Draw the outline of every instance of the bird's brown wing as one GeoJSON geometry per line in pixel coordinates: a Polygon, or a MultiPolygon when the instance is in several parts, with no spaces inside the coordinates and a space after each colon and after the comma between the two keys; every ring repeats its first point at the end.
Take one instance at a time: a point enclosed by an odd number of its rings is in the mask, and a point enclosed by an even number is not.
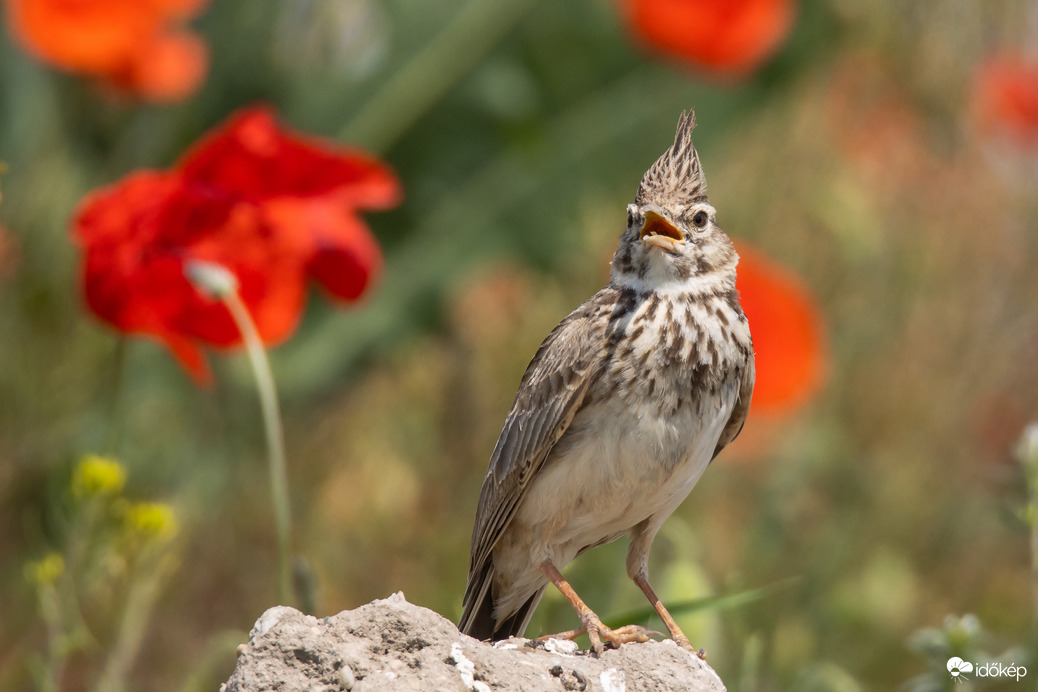
{"type": "Polygon", "coordinates": [[[593,364],[601,360],[595,357],[603,347],[603,329],[595,329],[596,317],[609,312],[609,296],[604,290],[569,315],[545,339],[525,372],[512,408],[507,417],[492,456],[482,489],[473,530],[469,577],[464,599],[463,631],[469,631],[475,613],[489,597],[492,551],[513,517],[531,482],[554,446],[566,431],[583,402],[589,386],[594,379],[593,364]]]}
{"type": "Polygon", "coordinates": [[[742,374],[738,396],[735,406],[729,419],[721,433],[713,454],[712,460],[729,444],[736,439],[743,427],[748,414],[755,380],[755,364],[751,354],[749,362],[742,374]]]}
{"type": "Polygon", "coordinates": [[[565,432],[583,401],[590,382],[591,363],[601,339],[594,339],[588,323],[588,310],[578,309],[553,330],[541,345],[526,371],[493,453],[480,497],[473,534],[471,565],[486,560],[537,472],[552,448],[565,432]]]}

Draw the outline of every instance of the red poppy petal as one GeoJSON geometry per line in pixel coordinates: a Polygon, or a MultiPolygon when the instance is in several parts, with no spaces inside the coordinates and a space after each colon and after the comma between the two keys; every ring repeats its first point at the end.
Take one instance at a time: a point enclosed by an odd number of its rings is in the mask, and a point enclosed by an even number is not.
{"type": "Polygon", "coordinates": [[[212,385],[212,375],[201,349],[191,340],[172,333],[167,333],[162,339],[176,359],[198,385],[207,387],[212,385]]]}
{"type": "Polygon", "coordinates": [[[161,324],[154,313],[140,308],[139,297],[128,288],[133,279],[132,269],[119,266],[118,262],[99,253],[87,251],[82,276],[84,297],[90,310],[103,320],[122,331],[156,333],[161,328],[161,324]]]}
{"type": "Polygon", "coordinates": [[[279,229],[285,237],[297,237],[295,245],[306,263],[307,273],[316,280],[333,296],[346,301],[357,300],[381,272],[382,258],[380,248],[365,224],[340,201],[333,198],[306,200],[284,198],[270,201],[263,207],[272,227],[279,229]]]}
{"type": "Polygon", "coordinates": [[[168,173],[146,170],[133,173],[115,184],[92,191],[80,203],[73,222],[73,236],[82,246],[128,242],[144,243],[156,233],[158,218],[180,184],[179,177],[168,173]]]}
{"type": "Polygon", "coordinates": [[[625,13],[634,31],[649,45],[663,52],[699,66],[726,73],[741,73],[756,67],[780,45],[791,28],[795,9],[792,0],[741,0],[737,2],[718,2],[714,0],[624,0],[625,13]]]}
{"type": "Polygon", "coordinates": [[[209,3],[209,0],[145,0],[151,7],[153,12],[168,18],[189,18],[199,14],[204,10],[209,3]]]}
{"type": "Polygon", "coordinates": [[[371,258],[357,252],[357,248],[330,247],[316,254],[308,266],[309,273],[316,280],[334,297],[346,301],[353,301],[358,299],[376,279],[380,271],[381,265],[372,263],[371,258]]]}
{"type": "MultiPolygon", "coordinates": [[[[152,336],[164,342],[197,379],[205,379],[207,371],[197,348],[177,325],[186,306],[196,299],[196,293],[183,276],[184,249],[169,241],[175,234],[167,227],[171,219],[179,218],[169,212],[192,206],[205,206],[206,199],[190,193],[175,174],[146,171],[133,174],[116,184],[91,193],[81,203],[73,224],[73,235],[83,248],[83,294],[88,307],[101,319],[121,331],[152,336]]],[[[226,216],[225,210],[209,215],[194,213],[193,219],[209,219],[210,225],[226,216]]],[[[190,228],[187,237],[207,230],[204,226],[190,228]]]]}
{"type": "Polygon", "coordinates": [[[216,186],[234,195],[257,202],[280,196],[309,197],[334,193],[355,208],[382,209],[398,204],[401,194],[399,182],[387,166],[367,154],[326,141],[301,136],[279,128],[272,111],[264,107],[253,107],[236,113],[220,128],[203,139],[182,158],[179,167],[188,178],[201,184],[216,186]]]}
{"type": "MultiPolygon", "coordinates": [[[[305,289],[301,271],[285,268],[280,272],[268,263],[250,264],[248,260],[220,262],[238,278],[239,295],[247,310],[261,340],[266,345],[273,345],[286,339],[298,326],[305,300],[305,289]]],[[[173,323],[177,330],[216,347],[229,348],[239,346],[242,341],[241,331],[222,302],[202,295],[196,291],[192,299],[184,301],[173,323]]]]}
{"type": "Polygon", "coordinates": [[[183,32],[158,36],[141,45],[133,54],[125,69],[112,77],[116,85],[153,102],[168,102],[180,100],[196,92],[204,80],[208,66],[208,50],[205,42],[193,34],[183,32]]]}
{"type": "Polygon", "coordinates": [[[797,277],[741,242],[737,248],[740,257],[737,284],[742,305],[749,321],[754,343],[756,379],[752,402],[753,411],[778,413],[795,409],[815,394],[822,383],[827,358],[821,313],[808,290],[797,277]]]}
{"type": "Polygon", "coordinates": [[[157,21],[138,0],[109,0],[105,2],[94,0],[8,0],[5,4],[13,32],[30,51],[42,59],[64,68],[99,74],[116,70],[134,49],[141,37],[150,35],[157,21]]]}
{"type": "Polygon", "coordinates": [[[144,266],[131,266],[113,259],[110,254],[87,251],[83,275],[85,300],[93,313],[120,331],[150,336],[162,342],[200,385],[211,382],[211,375],[199,348],[190,340],[169,327],[178,306],[168,285],[158,289],[156,279],[173,271],[175,276],[180,270],[180,261],[170,258],[158,258],[144,266]]]}
{"type": "MultiPolygon", "coordinates": [[[[237,203],[222,223],[203,237],[194,239],[183,248],[184,255],[192,259],[219,263],[237,277],[239,295],[254,322],[262,342],[269,344],[283,340],[293,331],[300,318],[305,298],[303,262],[292,245],[286,242],[276,230],[270,227],[260,209],[248,203],[237,203]]],[[[214,345],[228,347],[241,343],[241,332],[224,305],[193,290],[190,300],[185,300],[177,320],[177,329],[214,345]]]]}
{"type": "Polygon", "coordinates": [[[974,106],[981,128],[989,133],[1006,136],[1023,146],[1038,146],[1038,62],[1028,62],[1013,56],[992,58],[978,70],[974,91],[974,106]]]}
{"type": "Polygon", "coordinates": [[[273,345],[284,341],[295,331],[301,319],[306,297],[304,277],[298,267],[282,267],[281,275],[272,274],[270,270],[257,270],[251,277],[247,272],[241,276],[241,295],[263,343],[273,345]]]}
{"type": "Polygon", "coordinates": [[[156,269],[161,269],[163,256],[148,249],[148,243],[157,236],[163,210],[176,193],[178,182],[176,177],[168,174],[145,171],[130,176],[115,185],[100,189],[87,196],[80,205],[73,224],[73,235],[84,249],[84,295],[91,310],[105,321],[124,331],[158,334],[162,331],[163,314],[148,303],[147,288],[156,278],[156,269]]]}

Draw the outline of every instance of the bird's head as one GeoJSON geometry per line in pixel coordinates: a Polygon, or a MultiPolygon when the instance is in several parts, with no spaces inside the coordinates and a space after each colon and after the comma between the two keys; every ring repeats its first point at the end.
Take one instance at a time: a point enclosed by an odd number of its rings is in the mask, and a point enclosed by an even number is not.
{"type": "Polygon", "coordinates": [[[642,178],[634,203],[627,206],[627,227],[622,235],[612,263],[612,281],[614,285],[642,290],[686,290],[695,282],[734,281],[737,256],[730,240],[716,224],[715,213],[706,196],[706,183],[691,135],[695,124],[694,113],[688,111],[680,116],[673,145],[655,162],[642,178]]]}

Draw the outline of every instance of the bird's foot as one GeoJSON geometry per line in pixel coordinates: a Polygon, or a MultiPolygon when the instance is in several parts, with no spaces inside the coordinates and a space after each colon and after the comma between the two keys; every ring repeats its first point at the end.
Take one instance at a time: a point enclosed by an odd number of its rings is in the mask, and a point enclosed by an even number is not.
{"type": "Polygon", "coordinates": [[[600,619],[579,597],[569,584],[562,576],[557,567],[549,559],[540,564],[540,572],[556,586],[577,612],[582,624],[581,628],[552,636],[561,639],[572,639],[586,632],[589,637],[594,652],[599,655],[605,650],[605,644],[618,649],[622,644],[635,642],[639,643],[650,641],[650,634],[659,634],[637,625],[629,625],[615,629],[608,628],[600,619]]]}
{"type": "Polygon", "coordinates": [[[694,654],[702,660],[705,660],[707,656],[705,649],[700,648],[696,649],[690,642],[688,638],[683,634],[678,635],[673,637],[673,640],[681,647],[694,654]]]}
{"type": "Polygon", "coordinates": [[[659,634],[648,630],[644,627],[637,625],[628,625],[612,630],[596,618],[591,622],[587,623],[587,629],[591,644],[596,654],[601,654],[607,645],[612,648],[618,649],[623,643],[641,643],[650,641],[650,634],[659,634]]]}
{"type": "Polygon", "coordinates": [[[572,640],[584,634],[588,634],[592,648],[596,654],[601,654],[607,646],[615,649],[626,643],[641,643],[650,641],[651,636],[665,636],[661,633],[649,630],[639,625],[629,625],[613,629],[608,627],[592,614],[580,628],[538,638],[539,641],[545,641],[552,638],[559,639],[572,640]]]}

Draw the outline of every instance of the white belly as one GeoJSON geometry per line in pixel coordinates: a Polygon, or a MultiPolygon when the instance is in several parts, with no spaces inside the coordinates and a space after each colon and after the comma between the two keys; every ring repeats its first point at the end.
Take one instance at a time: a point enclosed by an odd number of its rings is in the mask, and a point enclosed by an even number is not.
{"type": "MultiPolygon", "coordinates": [[[[517,606],[545,582],[536,568],[548,558],[560,569],[571,561],[581,549],[617,538],[652,516],[661,521],[672,513],[689,493],[710,462],[721,433],[735,404],[737,393],[733,385],[694,406],[687,406],[669,417],[659,417],[655,406],[635,411],[617,399],[607,399],[581,410],[532,482],[512,522],[494,553],[500,573],[514,575],[513,588],[508,589],[517,606]],[[609,425],[591,425],[595,421],[610,421],[609,425]],[[616,410],[602,410],[601,406],[613,406],[616,410]]],[[[501,604],[502,612],[507,612],[511,604],[501,604]]]]}
{"type": "Polygon", "coordinates": [[[689,406],[671,417],[658,418],[655,411],[600,411],[593,407],[581,411],[571,428],[572,434],[560,442],[534,481],[517,514],[516,521],[530,526],[550,521],[556,526],[545,527],[543,546],[530,546],[534,551],[546,549],[547,555],[560,568],[573,559],[581,548],[619,536],[651,516],[669,516],[689,493],[709,463],[721,432],[731,413],[735,398],[733,390],[727,397],[728,401],[714,402],[700,415],[689,406]],[[597,419],[612,421],[611,425],[594,428],[585,421],[597,419]]]}

